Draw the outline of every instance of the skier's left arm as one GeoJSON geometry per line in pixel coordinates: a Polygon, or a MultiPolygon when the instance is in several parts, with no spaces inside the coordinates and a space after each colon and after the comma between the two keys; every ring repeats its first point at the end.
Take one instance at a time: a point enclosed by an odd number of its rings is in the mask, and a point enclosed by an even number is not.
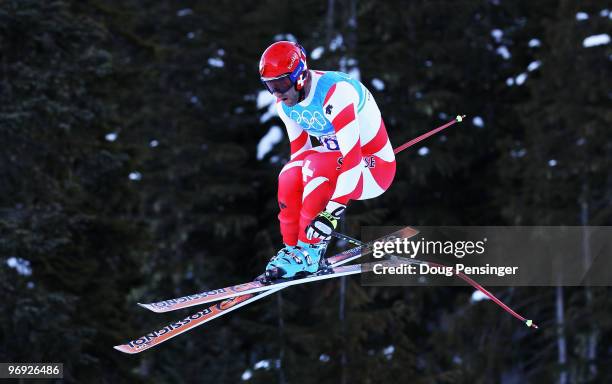
{"type": "Polygon", "coordinates": [[[350,196],[358,188],[361,181],[361,171],[362,153],[361,149],[359,123],[357,113],[357,106],[359,102],[359,95],[350,83],[342,81],[333,85],[327,93],[323,106],[324,115],[331,123],[334,129],[338,146],[343,158],[334,192],[324,211],[318,215],[307,229],[308,239],[319,238],[326,240],[331,237],[331,232],[337,227],[337,223],[345,209],[350,196]]]}

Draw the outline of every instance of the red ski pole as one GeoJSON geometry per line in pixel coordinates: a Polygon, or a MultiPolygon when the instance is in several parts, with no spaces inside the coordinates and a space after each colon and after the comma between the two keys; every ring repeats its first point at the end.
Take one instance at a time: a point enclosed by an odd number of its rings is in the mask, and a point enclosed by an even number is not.
{"type": "MultiPolygon", "coordinates": [[[[494,295],[472,279],[460,272],[456,274],[456,275],[487,296],[503,309],[507,312],[527,325],[528,327],[538,329],[538,326],[531,320],[525,318],[517,313],[505,304],[494,295]]],[[[454,119],[443,125],[421,135],[409,141],[394,149],[394,154],[396,154],[411,146],[455,124],[462,122],[466,115],[457,115],[454,119]]],[[[360,245],[362,243],[355,239],[348,238],[344,235],[340,235],[334,232],[335,236],[342,238],[354,244],[360,245]]],[[[440,266],[440,264],[425,262],[427,264],[440,266]]]]}
{"type": "Polygon", "coordinates": [[[413,139],[409,141],[394,149],[394,153],[396,154],[413,145],[441,131],[453,125],[458,122],[462,122],[466,115],[457,115],[456,118],[441,126],[432,130],[413,139]]]}
{"type": "MultiPolygon", "coordinates": [[[[466,275],[461,272],[455,272],[454,274],[488,297],[500,307],[517,319],[524,323],[527,327],[537,329],[539,328],[533,321],[522,316],[512,309],[481,285],[466,275]]],[[[332,232],[332,235],[338,238],[358,246],[362,246],[365,244],[358,240],[343,234],[336,232],[332,232]]],[[[411,262],[415,262],[421,264],[425,264],[440,267],[447,267],[444,265],[432,262],[411,259],[411,262]]]]}

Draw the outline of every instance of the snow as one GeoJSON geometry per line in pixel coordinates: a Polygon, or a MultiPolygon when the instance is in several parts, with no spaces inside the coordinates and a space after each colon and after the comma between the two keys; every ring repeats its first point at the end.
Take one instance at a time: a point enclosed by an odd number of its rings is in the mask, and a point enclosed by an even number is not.
{"type": "Polygon", "coordinates": [[[531,72],[537,69],[541,66],[541,61],[537,60],[530,63],[527,68],[529,72],[531,72]]]}
{"type": "Polygon", "coordinates": [[[280,127],[276,126],[272,126],[266,134],[262,138],[259,142],[257,146],[257,159],[259,160],[263,159],[264,156],[271,151],[274,146],[281,141],[283,137],[283,133],[280,127]]]}
{"type": "Polygon", "coordinates": [[[343,38],[342,35],[339,34],[330,41],[329,48],[332,52],[337,50],[338,48],[342,46],[343,42],[343,38]]]}
{"type": "Polygon", "coordinates": [[[349,75],[354,79],[359,81],[361,80],[360,71],[357,67],[352,67],[348,72],[349,75]]]}
{"type": "Polygon", "coordinates": [[[25,276],[29,276],[32,274],[32,270],[30,261],[26,260],[26,259],[14,257],[10,257],[6,262],[7,264],[10,268],[14,268],[17,272],[19,274],[25,276]]]}
{"type": "Polygon", "coordinates": [[[581,21],[589,19],[589,15],[587,13],[583,12],[579,12],[575,14],[577,15],[575,16],[577,21],[581,21]]]}
{"type": "Polygon", "coordinates": [[[511,150],[510,153],[511,157],[515,158],[519,158],[524,157],[527,151],[523,148],[516,150],[511,150]]]}
{"type": "Polygon", "coordinates": [[[529,47],[539,47],[541,46],[541,42],[540,40],[536,38],[532,38],[528,43],[529,47]]]}
{"type": "Polygon", "coordinates": [[[510,77],[511,78],[507,78],[506,81],[507,86],[513,86],[515,81],[514,82],[514,78],[510,77]]]}
{"type": "Polygon", "coordinates": [[[527,74],[526,73],[522,73],[518,75],[515,80],[517,85],[521,85],[525,82],[527,78],[527,74]]]}
{"type": "Polygon", "coordinates": [[[157,147],[159,144],[159,142],[158,141],[154,139],[155,140],[151,140],[149,144],[150,147],[153,148],[157,147]]]}
{"type": "Polygon", "coordinates": [[[275,105],[276,104],[272,104],[268,109],[260,118],[260,122],[263,123],[269,120],[273,117],[277,115],[277,111],[275,105]]]}
{"type": "Polygon", "coordinates": [[[294,35],[289,33],[290,34],[277,34],[274,36],[274,40],[277,41],[285,40],[295,42],[297,42],[297,40],[294,35]]]}
{"type": "Polygon", "coordinates": [[[489,297],[479,290],[475,290],[477,291],[474,291],[470,299],[470,302],[473,303],[484,300],[489,300],[489,297]]]}
{"type": "Polygon", "coordinates": [[[277,115],[276,102],[276,97],[269,92],[264,90],[259,92],[256,101],[258,110],[267,106],[268,108],[266,112],[260,117],[260,122],[264,123],[272,118],[277,115]]]}
{"type": "Polygon", "coordinates": [[[319,357],[319,361],[324,362],[329,362],[330,360],[330,356],[326,354],[321,354],[319,357]]]}
{"type": "Polygon", "coordinates": [[[385,85],[383,81],[377,78],[373,78],[371,82],[372,86],[378,91],[381,91],[385,89],[385,85]]]}
{"type": "Polygon", "coordinates": [[[394,346],[392,345],[390,345],[383,349],[383,353],[388,360],[390,360],[392,357],[395,350],[394,346]]]}
{"type": "Polygon", "coordinates": [[[557,164],[557,160],[553,159],[552,159],[548,161],[548,165],[551,167],[555,167],[557,164]]]}
{"type": "Polygon", "coordinates": [[[224,66],[224,62],[223,61],[221,58],[213,57],[215,58],[209,58],[208,60],[208,64],[213,67],[217,67],[219,68],[224,66]]]}
{"type": "Polygon", "coordinates": [[[601,17],[610,17],[610,15],[611,15],[609,10],[608,9],[605,9],[601,10],[599,14],[600,14],[601,17]]]}
{"type": "Polygon", "coordinates": [[[511,55],[509,51],[506,46],[502,45],[496,49],[496,53],[503,57],[506,61],[507,60],[511,57],[511,55]]]}
{"type": "Polygon", "coordinates": [[[475,116],[472,120],[473,125],[479,127],[484,127],[484,122],[481,116],[475,116]]]}
{"type": "Polygon", "coordinates": [[[266,90],[261,90],[257,95],[256,101],[257,107],[257,109],[260,109],[270,105],[270,104],[275,105],[276,99],[276,97],[266,90]]]}
{"type": "Polygon", "coordinates": [[[110,142],[114,142],[117,138],[118,137],[118,133],[114,132],[112,132],[105,135],[105,139],[110,142]]]}
{"type": "Polygon", "coordinates": [[[610,43],[610,36],[607,34],[600,34],[598,35],[593,35],[588,37],[584,39],[583,43],[583,47],[587,48],[596,46],[600,45],[604,45],[610,43]]]}
{"type": "Polygon", "coordinates": [[[321,57],[325,50],[324,47],[320,46],[312,50],[310,56],[313,60],[317,60],[321,57]]]}
{"type": "Polygon", "coordinates": [[[140,172],[134,171],[129,174],[129,179],[133,181],[138,181],[142,179],[142,174],[140,172]]]}
{"type": "Polygon", "coordinates": [[[244,371],[241,377],[241,378],[243,381],[247,381],[251,379],[253,375],[251,370],[250,369],[246,369],[248,370],[244,371]]]}
{"type": "Polygon", "coordinates": [[[491,36],[494,38],[497,43],[501,42],[501,40],[503,36],[503,31],[499,29],[493,29],[491,32],[491,36]]]}
{"type": "Polygon", "coordinates": [[[185,9],[178,10],[176,14],[178,17],[182,17],[187,16],[193,14],[193,10],[189,8],[185,8],[185,9]]]}
{"type": "Polygon", "coordinates": [[[267,360],[261,360],[254,365],[254,368],[255,370],[260,369],[269,369],[270,367],[270,362],[267,360]]]}
{"type": "Polygon", "coordinates": [[[421,156],[425,156],[429,154],[429,150],[428,147],[422,147],[418,150],[418,154],[421,156]]]}

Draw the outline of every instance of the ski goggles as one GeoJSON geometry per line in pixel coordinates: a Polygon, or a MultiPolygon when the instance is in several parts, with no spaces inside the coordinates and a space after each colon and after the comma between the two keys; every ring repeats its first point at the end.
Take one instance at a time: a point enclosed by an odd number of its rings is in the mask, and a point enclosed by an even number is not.
{"type": "Polygon", "coordinates": [[[268,90],[269,92],[273,94],[277,92],[283,94],[290,90],[295,84],[292,82],[290,74],[287,74],[283,76],[275,79],[266,80],[262,79],[262,81],[268,90]]]}
{"type": "Polygon", "coordinates": [[[276,92],[283,94],[285,93],[294,86],[302,72],[306,70],[306,66],[304,62],[300,60],[299,64],[296,67],[292,72],[281,75],[276,77],[270,78],[260,78],[268,90],[273,94],[276,92]]]}

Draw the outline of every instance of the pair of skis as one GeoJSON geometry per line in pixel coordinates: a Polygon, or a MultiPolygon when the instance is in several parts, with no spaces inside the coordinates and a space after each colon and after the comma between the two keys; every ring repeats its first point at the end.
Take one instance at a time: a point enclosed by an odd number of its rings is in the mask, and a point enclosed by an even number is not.
{"type": "Polygon", "coordinates": [[[168,300],[158,302],[139,305],[152,311],[160,313],[171,311],[221,300],[217,303],[203,309],[183,319],[169,324],[158,330],[152,332],[114,348],[124,353],[135,354],[156,346],[174,337],[239,308],[277,292],[289,286],[354,274],[363,272],[361,264],[342,266],[347,263],[372,252],[372,247],[375,242],[392,241],[397,238],[411,238],[419,231],[408,226],[393,233],[366,243],[357,242],[353,239],[347,238],[351,243],[360,243],[355,247],[341,252],[327,259],[328,266],[314,274],[303,278],[293,279],[282,279],[267,285],[257,280],[247,283],[168,300]]]}
{"type": "MultiPolygon", "coordinates": [[[[116,346],[113,348],[126,353],[138,353],[155,346],[171,338],[250,303],[283,289],[288,285],[281,286],[271,285],[264,287],[254,282],[221,290],[227,291],[231,296],[223,301],[202,310],[182,320],[168,325],[157,331],[152,332],[128,343],[116,346]],[[249,291],[250,288],[258,291],[249,291]]],[[[226,292],[219,292],[212,291],[177,299],[148,304],[140,304],[146,308],[158,312],[166,312],[170,310],[183,308],[208,302],[207,297],[213,300],[217,300],[226,292]]],[[[360,257],[374,241],[340,253],[328,259],[331,270],[359,257],[360,257]]],[[[401,145],[393,150],[396,154],[441,131],[455,124],[463,121],[466,115],[457,115],[454,119],[401,145]]],[[[407,227],[406,230],[411,231],[411,235],[406,237],[414,236],[418,231],[407,227]]],[[[307,281],[300,279],[295,279],[294,284],[307,281]]],[[[332,272],[331,277],[335,277],[332,272]]]]}

